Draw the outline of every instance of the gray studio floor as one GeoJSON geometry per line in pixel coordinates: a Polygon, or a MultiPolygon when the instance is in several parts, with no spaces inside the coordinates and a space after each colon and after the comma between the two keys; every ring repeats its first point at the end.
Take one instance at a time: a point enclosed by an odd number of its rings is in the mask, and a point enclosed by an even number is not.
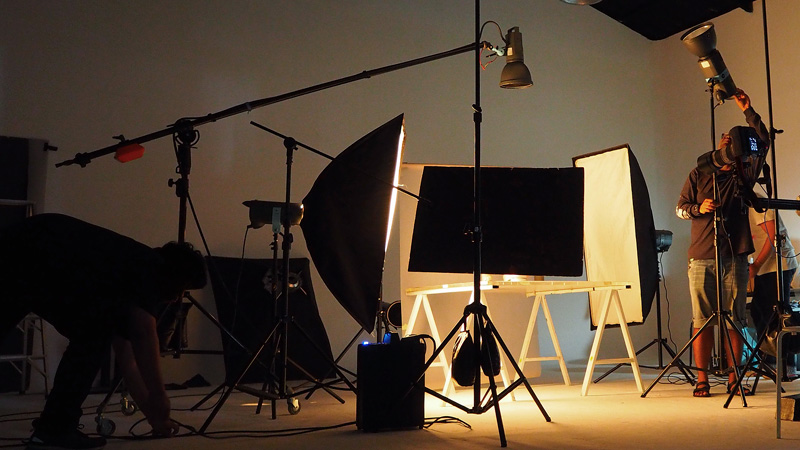
{"type": "MultiPolygon", "coordinates": [[[[501,402],[501,414],[509,448],[520,449],[775,449],[800,447],[800,422],[782,421],[783,440],[775,438],[775,384],[768,380],[760,382],[757,395],[748,397],[748,408],[743,408],[740,399],[735,399],[729,408],[722,408],[726,398],[724,385],[713,386],[711,398],[692,398],[690,385],[678,382],[677,377],[665,377],[642,399],[630,374],[623,369],[591,387],[586,398],[580,395],[581,370],[571,371],[574,386],[559,384],[560,372],[546,369],[543,376],[532,380],[534,390],[553,422],[547,423],[524,389],[518,389],[517,402],[508,397],[501,402]]],[[[106,417],[114,421],[117,430],[107,448],[114,449],[148,448],[153,449],[191,448],[197,450],[208,448],[242,449],[263,448],[350,450],[387,448],[396,449],[480,449],[500,447],[497,419],[493,411],[479,415],[467,414],[452,406],[444,406],[432,396],[425,396],[425,418],[454,416],[468,423],[471,429],[456,423],[438,423],[424,429],[371,433],[360,432],[355,428],[356,398],[350,391],[343,393],[344,405],[323,392],[317,392],[308,400],[302,400],[300,413],[290,416],[284,402],[279,403],[277,420],[271,420],[268,408],[256,416],[254,397],[241,393],[233,393],[208,428],[209,436],[182,436],[176,438],[138,442],[131,436],[146,433],[146,425],[131,426],[143,417],[138,413],[125,417],[116,405],[109,409],[106,417]],[[280,429],[286,434],[311,428],[322,428],[308,433],[276,437],[280,429]]],[[[27,438],[30,420],[43,404],[43,394],[0,394],[0,445],[21,447],[14,438],[27,438]]],[[[173,393],[173,407],[178,410],[190,407],[209,392],[211,388],[195,388],[173,393]]],[[[209,416],[209,410],[189,412],[175,411],[174,419],[198,429],[209,416]]],[[[102,395],[92,395],[87,402],[87,413],[83,421],[88,429],[94,430],[94,407],[102,400],[102,395]]],[[[462,403],[471,405],[472,390],[461,388],[451,397],[462,403]]],[[[645,389],[655,380],[656,371],[643,369],[645,389]]],[[[784,384],[787,394],[800,393],[800,381],[784,384]]]]}

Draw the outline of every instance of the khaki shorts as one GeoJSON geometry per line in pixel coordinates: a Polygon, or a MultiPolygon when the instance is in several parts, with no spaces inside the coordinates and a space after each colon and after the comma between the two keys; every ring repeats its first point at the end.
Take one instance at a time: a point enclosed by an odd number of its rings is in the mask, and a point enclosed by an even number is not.
{"type": "MultiPolygon", "coordinates": [[[[715,259],[690,259],[688,271],[689,285],[692,302],[692,320],[694,329],[701,328],[717,309],[715,259]]],[[[720,268],[722,272],[722,295],[720,299],[722,311],[732,312],[732,318],[735,324],[741,328],[746,327],[746,302],[748,275],[748,266],[746,255],[741,255],[733,258],[721,258],[720,263],[720,268]]]]}

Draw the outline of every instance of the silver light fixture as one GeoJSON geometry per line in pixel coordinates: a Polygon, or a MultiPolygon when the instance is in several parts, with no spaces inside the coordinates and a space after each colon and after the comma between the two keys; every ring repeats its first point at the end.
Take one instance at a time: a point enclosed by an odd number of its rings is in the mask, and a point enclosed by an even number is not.
{"type": "Polygon", "coordinates": [[[716,36],[713,23],[707,22],[692,28],[681,36],[681,40],[690,52],[699,58],[698,62],[702,72],[710,86],[713,85],[715,99],[720,102],[730,98],[736,93],[737,89],[720,53],[716,48],[716,36]]]}

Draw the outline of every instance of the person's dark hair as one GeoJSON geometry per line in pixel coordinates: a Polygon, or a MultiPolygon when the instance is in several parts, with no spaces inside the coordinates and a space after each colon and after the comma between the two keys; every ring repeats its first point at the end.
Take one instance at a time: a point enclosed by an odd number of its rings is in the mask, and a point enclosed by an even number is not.
{"type": "Polygon", "coordinates": [[[156,250],[166,263],[167,269],[169,276],[172,280],[181,284],[184,289],[201,289],[207,284],[206,267],[202,254],[198,251],[188,242],[180,243],[172,241],[166,244],[156,250]]]}

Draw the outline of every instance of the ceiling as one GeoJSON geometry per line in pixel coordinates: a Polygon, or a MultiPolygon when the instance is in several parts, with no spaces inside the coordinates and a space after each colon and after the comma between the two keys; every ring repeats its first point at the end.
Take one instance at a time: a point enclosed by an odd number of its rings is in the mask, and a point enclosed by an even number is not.
{"type": "Polygon", "coordinates": [[[671,36],[675,34],[739,8],[752,12],[754,0],[603,0],[592,5],[592,7],[651,40],[660,40],[671,36]]]}

